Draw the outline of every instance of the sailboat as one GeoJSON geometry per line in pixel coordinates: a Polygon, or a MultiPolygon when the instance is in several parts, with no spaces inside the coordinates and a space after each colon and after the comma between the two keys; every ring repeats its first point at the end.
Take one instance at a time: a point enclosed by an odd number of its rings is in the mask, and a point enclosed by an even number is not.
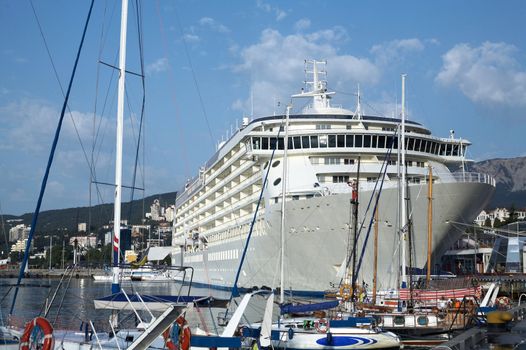
{"type": "MultiPolygon", "coordinates": [[[[111,332],[97,332],[92,322],[88,321],[83,332],[55,329],[46,317],[53,302],[46,306],[44,313],[27,322],[23,328],[11,327],[0,327],[2,349],[23,349],[38,348],[44,350],[65,349],[86,350],[95,348],[104,349],[158,349],[165,348],[174,349],[177,343],[180,350],[188,350],[190,346],[190,330],[184,315],[195,307],[202,305],[213,306],[215,301],[208,297],[190,296],[190,287],[188,287],[188,295],[182,295],[182,287],[179,296],[148,296],[137,294],[129,294],[120,287],[120,250],[122,171],[124,91],[125,76],[127,19],[128,15],[128,0],[122,0],[119,66],[117,129],[114,205],[113,265],[112,274],[112,294],[108,297],[93,301],[96,306],[106,309],[132,311],[139,321],[137,327],[130,329],[121,328],[116,311],[110,319],[111,332]],[[146,310],[149,320],[143,320],[137,310],[146,310]],[[156,311],[160,312],[157,317],[152,314],[156,311]]],[[[13,314],[17,293],[27,260],[39,212],[61,127],[79,57],[93,7],[94,1],[92,1],[86,22],[81,43],[60,118],[37,204],[25,253],[25,258],[22,264],[10,314],[13,314]]],[[[212,347],[224,346],[231,347],[240,347],[241,341],[237,338],[232,338],[233,330],[238,326],[233,322],[227,326],[228,330],[219,340],[213,337],[207,337],[206,341],[201,340],[196,336],[194,341],[200,344],[208,344],[212,347]]],[[[235,315],[239,323],[246,306],[237,309],[235,315]]],[[[185,275],[188,269],[180,266],[179,270],[185,275]]],[[[57,289],[64,288],[61,280],[57,289]]]]}

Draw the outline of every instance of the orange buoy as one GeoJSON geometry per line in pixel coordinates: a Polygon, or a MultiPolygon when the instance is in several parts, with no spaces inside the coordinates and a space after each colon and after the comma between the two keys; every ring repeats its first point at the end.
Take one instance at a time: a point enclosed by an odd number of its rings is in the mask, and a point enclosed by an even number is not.
{"type": "Polygon", "coordinates": [[[54,342],[53,335],[53,329],[51,325],[48,320],[42,317],[37,317],[27,323],[22,336],[20,339],[20,350],[27,350],[31,349],[30,342],[31,335],[35,327],[40,328],[44,334],[44,341],[42,345],[41,350],[49,350],[53,349],[54,342]]]}

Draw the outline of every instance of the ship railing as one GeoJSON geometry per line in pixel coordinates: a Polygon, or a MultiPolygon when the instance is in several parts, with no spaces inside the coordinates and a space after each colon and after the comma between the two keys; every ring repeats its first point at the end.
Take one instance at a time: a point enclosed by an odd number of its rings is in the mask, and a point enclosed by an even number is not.
{"type": "Polygon", "coordinates": [[[437,174],[437,176],[440,180],[439,181],[443,183],[452,183],[456,182],[461,183],[481,183],[488,184],[494,187],[496,186],[496,179],[488,174],[473,172],[456,172],[452,173],[437,174]]]}
{"type": "MultiPolygon", "coordinates": [[[[434,183],[482,183],[490,185],[494,187],[496,186],[496,182],[495,178],[487,174],[472,172],[457,172],[453,173],[432,173],[435,179],[434,183]]],[[[352,189],[350,185],[346,183],[334,183],[330,184],[326,184],[321,188],[325,190],[322,195],[345,193],[351,193],[352,189]]],[[[368,191],[372,190],[376,187],[379,188],[375,181],[361,181],[359,185],[360,187],[360,191],[368,191]]],[[[413,176],[408,180],[409,184],[418,184],[427,186],[427,178],[418,178],[413,176]],[[415,182],[416,178],[420,181],[415,182]]],[[[398,182],[396,178],[393,178],[389,180],[385,180],[383,187],[384,189],[398,186],[398,182]]]]}

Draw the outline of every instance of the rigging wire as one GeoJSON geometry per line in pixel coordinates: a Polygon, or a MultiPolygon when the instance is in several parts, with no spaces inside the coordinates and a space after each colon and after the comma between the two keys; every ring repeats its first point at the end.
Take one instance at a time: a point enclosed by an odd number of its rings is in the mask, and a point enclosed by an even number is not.
{"type": "MultiPolygon", "coordinates": [[[[29,0],[33,13],[46,49],[47,54],[49,58],[57,81],[61,92],[64,98],[66,97],[55,65],[44,33],[39,19],[33,4],[33,0],[29,0]]],[[[88,165],[90,169],[90,173],[93,171],[92,166],[89,161],[86,150],[83,143],[76,123],[69,105],[66,105],[69,115],[74,127],[75,132],[83,153],[85,160],[88,165]]]]}
{"type": "Polygon", "coordinates": [[[24,254],[24,259],[20,267],[20,272],[18,278],[12,303],[9,314],[12,315],[13,313],[17,295],[19,290],[20,283],[23,277],[24,271],[29,258],[29,252],[31,244],[35,231],[42,202],[43,196],[45,191],[50,170],[52,164],[62,125],[73,82],[83,46],[94,3],[94,0],[92,0],[90,5],[81,40],[77,53],[73,69],[68,86],[56,131],[55,132],[54,138],[42,183],[35,211],[33,215],[31,227],[27,243],[24,254]]]}
{"type": "MultiPolygon", "coordinates": [[[[182,127],[176,127],[176,129],[179,134],[179,138],[182,152],[181,151],[181,155],[183,160],[184,173],[186,177],[190,173],[188,168],[189,164],[189,160],[187,156],[188,153],[186,148],[186,144],[182,127]]],[[[172,69],[170,65],[168,65],[168,69],[170,73],[169,76],[171,83],[174,88],[172,92],[172,100],[174,104],[175,110],[176,123],[182,126],[181,113],[178,106],[175,91],[175,83],[174,74],[172,69]]],[[[163,43],[164,56],[168,59],[169,53],[167,42],[164,29],[164,25],[160,9],[159,1],[156,1],[156,8],[159,21],[160,30],[161,34],[161,38],[163,43]]]]}
{"type": "MultiPolygon", "coordinates": [[[[194,83],[199,99],[201,108],[208,130],[211,142],[213,148],[214,143],[214,139],[206,111],[205,106],[199,86],[198,82],[192,62],[187,45],[186,40],[184,35],[182,35],[182,39],[183,45],[188,62],[192,75],[194,83]]],[[[175,16],[177,21],[176,21],[182,34],[183,34],[183,31],[180,19],[178,13],[176,5],[174,9],[175,16]]]]}

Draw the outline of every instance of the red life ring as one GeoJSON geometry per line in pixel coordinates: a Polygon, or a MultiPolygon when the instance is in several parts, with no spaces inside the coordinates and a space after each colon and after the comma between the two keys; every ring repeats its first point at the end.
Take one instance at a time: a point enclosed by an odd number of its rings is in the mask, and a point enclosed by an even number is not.
{"type": "Polygon", "coordinates": [[[32,320],[26,324],[23,335],[20,339],[20,350],[30,350],[30,340],[33,330],[37,325],[44,333],[44,341],[42,345],[41,350],[49,350],[53,349],[54,341],[52,333],[53,333],[53,329],[51,325],[48,320],[42,317],[37,317],[32,320]]]}
{"type": "Polygon", "coordinates": [[[172,327],[170,327],[163,332],[163,337],[165,341],[165,344],[169,350],[189,350],[190,346],[191,331],[188,324],[183,316],[179,316],[176,321],[180,329],[179,334],[178,345],[174,344],[174,343],[170,336],[172,327]]]}
{"type": "Polygon", "coordinates": [[[325,319],[320,319],[316,321],[315,322],[315,328],[318,333],[325,333],[328,331],[329,325],[327,320],[325,319]]]}

